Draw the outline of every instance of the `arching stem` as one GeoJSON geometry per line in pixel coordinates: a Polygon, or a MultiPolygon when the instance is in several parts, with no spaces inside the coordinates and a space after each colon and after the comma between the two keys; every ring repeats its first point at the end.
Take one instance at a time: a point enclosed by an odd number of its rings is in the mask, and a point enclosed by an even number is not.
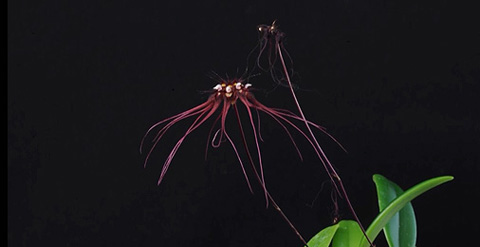
{"type": "Polygon", "coordinates": [[[313,140],[318,150],[322,155],[325,163],[324,164],[325,168],[333,183],[337,190],[342,194],[345,199],[347,203],[349,208],[360,227],[362,232],[368,241],[370,246],[374,246],[370,239],[368,237],[365,230],[358,217],[350,201],[345,188],[341,179],[323,151],[318,142],[309,125],[308,121],[305,116],[302,110],[293,88],[285,62],[283,56],[280,45],[277,41],[276,46],[283,69],[285,75],[292,95],[301,117],[313,140]]]}

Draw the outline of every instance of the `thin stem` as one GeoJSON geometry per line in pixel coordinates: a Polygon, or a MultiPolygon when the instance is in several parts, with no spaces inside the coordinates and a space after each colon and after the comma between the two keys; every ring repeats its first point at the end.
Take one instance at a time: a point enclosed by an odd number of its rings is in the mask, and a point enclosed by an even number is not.
{"type": "Polygon", "coordinates": [[[344,196],[349,208],[353,215],[356,221],[358,222],[363,234],[369,242],[370,246],[374,246],[370,239],[368,237],[365,230],[358,217],[350,201],[345,188],[342,181],[340,177],[330,162],[322,149],[319,144],[302,110],[293,88],[289,75],[287,68],[285,64],[280,45],[279,43],[276,43],[276,46],[283,69],[285,75],[291,92],[301,117],[313,140],[318,150],[321,152],[324,159],[328,165],[326,168],[327,172],[334,183],[337,190],[338,190],[337,184],[333,179],[333,178],[337,181],[340,188],[341,193],[344,196]]]}
{"type": "Polygon", "coordinates": [[[273,206],[281,216],[288,224],[290,227],[303,243],[304,245],[308,247],[308,246],[302,235],[299,232],[293,224],[283,212],[279,206],[269,192],[267,191],[265,186],[261,178],[258,173],[256,168],[251,154],[249,150],[242,124],[241,123],[240,116],[236,104],[233,104],[233,108],[234,108],[241,135],[245,150],[247,154],[250,163],[258,182],[262,187],[264,189],[267,196],[273,206]]]}

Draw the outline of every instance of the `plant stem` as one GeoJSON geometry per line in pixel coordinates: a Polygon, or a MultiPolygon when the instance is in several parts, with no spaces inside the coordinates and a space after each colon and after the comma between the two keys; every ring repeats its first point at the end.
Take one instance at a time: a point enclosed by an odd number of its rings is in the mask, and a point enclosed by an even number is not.
{"type": "Polygon", "coordinates": [[[365,229],[361,223],[352,205],[347,194],[346,190],[340,177],[328,159],[323,150],[320,146],[313,132],[310,127],[297,98],[293,88],[285,62],[283,56],[280,45],[279,43],[276,43],[276,49],[278,52],[279,56],[283,69],[285,75],[292,95],[301,117],[313,140],[315,142],[316,148],[322,155],[324,160],[320,157],[322,161],[327,163],[323,163],[326,170],[335,187],[341,194],[345,199],[351,212],[358,223],[364,235],[369,242],[370,246],[374,246],[368,237],[366,233],[365,229]],[[338,185],[340,188],[339,190],[338,185]]]}

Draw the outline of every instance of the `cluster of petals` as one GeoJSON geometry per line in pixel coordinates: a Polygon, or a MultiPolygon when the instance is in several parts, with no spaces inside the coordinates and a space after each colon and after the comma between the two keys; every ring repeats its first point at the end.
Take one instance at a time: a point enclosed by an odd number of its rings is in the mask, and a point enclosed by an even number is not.
{"type": "MultiPolygon", "coordinates": [[[[166,132],[175,124],[185,119],[194,118],[194,120],[182,136],[173,147],[163,165],[160,176],[157,184],[161,183],[172,161],[180,147],[189,134],[194,131],[214,115],[215,119],[211,130],[208,136],[209,142],[214,148],[219,147],[222,142],[227,140],[233,149],[239,162],[248,186],[251,192],[252,189],[244,164],[234,141],[227,132],[226,123],[227,116],[231,108],[233,107],[239,122],[241,122],[237,106],[240,102],[244,106],[253,132],[259,171],[256,175],[260,177],[262,185],[267,194],[265,183],[260,145],[261,137],[260,130],[259,111],[269,116],[279,124],[288,136],[301,159],[302,155],[290,131],[291,129],[295,130],[303,136],[311,145],[319,156],[320,155],[315,147],[314,140],[304,132],[298,124],[303,122],[302,118],[288,110],[268,107],[258,101],[251,92],[252,85],[248,83],[244,83],[242,79],[236,79],[232,80],[223,80],[213,88],[211,94],[205,102],[199,105],[173,116],[156,123],[149,128],[142,140],[140,149],[142,150],[146,139],[149,135],[156,131],[152,144],[146,156],[145,167],[151,154],[166,132]],[[253,111],[256,111],[257,123],[255,123],[253,111]],[[213,129],[215,132],[212,137],[213,129]]],[[[325,128],[308,120],[308,124],[320,130],[336,141],[335,139],[326,132],[325,128]]],[[[243,137],[244,136],[243,129],[239,128],[243,137]]]]}

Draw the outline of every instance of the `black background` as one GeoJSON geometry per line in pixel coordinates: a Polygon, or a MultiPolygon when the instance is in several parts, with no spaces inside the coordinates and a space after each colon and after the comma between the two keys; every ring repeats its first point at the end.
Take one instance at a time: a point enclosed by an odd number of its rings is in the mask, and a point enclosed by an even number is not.
{"type": "MultiPolygon", "coordinates": [[[[211,121],[188,137],[177,154],[162,185],[156,185],[162,164],[174,144],[188,127],[188,121],[175,125],[155,151],[147,167],[143,168],[144,155],[138,154],[139,143],[147,128],[155,122],[200,104],[208,97],[204,92],[216,84],[208,75],[213,71],[221,75],[239,76],[247,64],[247,56],[257,42],[256,25],[271,23],[275,18],[286,35],[285,45],[293,60],[298,96],[308,118],[326,127],[349,151],[345,153],[318,132],[318,137],[343,179],[357,212],[366,226],[377,214],[376,196],[371,176],[380,172],[406,189],[423,180],[440,175],[453,175],[456,179],[413,200],[418,226],[418,246],[458,246],[470,243],[480,231],[477,223],[479,186],[479,122],[480,34],[474,6],[453,1],[292,1],[284,2],[237,1],[18,1],[8,2],[8,246],[302,246],[300,242],[272,208],[265,209],[265,201],[258,186],[254,186],[255,194],[250,195],[235,156],[228,143],[217,149],[210,148],[206,162],[203,154],[211,121]]],[[[327,177],[307,142],[295,135],[306,160],[300,162],[282,129],[271,119],[262,115],[263,156],[269,189],[283,209],[307,239],[331,223],[333,209],[327,177]]],[[[266,74],[251,79],[258,99],[268,106],[295,109],[287,88],[275,86],[266,74]]],[[[352,218],[343,200],[339,200],[341,218],[352,218]]],[[[230,113],[229,132],[238,135],[238,130],[230,113]]],[[[376,246],[387,246],[381,237],[376,246]]]]}

